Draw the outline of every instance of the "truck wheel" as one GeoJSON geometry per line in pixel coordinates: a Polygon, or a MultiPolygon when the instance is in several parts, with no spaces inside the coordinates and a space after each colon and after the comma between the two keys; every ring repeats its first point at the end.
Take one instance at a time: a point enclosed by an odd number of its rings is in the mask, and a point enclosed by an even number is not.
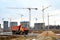
{"type": "Polygon", "coordinates": [[[25,33],[25,35],[28,35],[28,33],[25,33]]]}
{"type": "Polygon", "coordinates": [[[12,34],[16,34],[16,31],[12,31],[12,34]]]}
{"type": "Polygon", "coordinates": [[[20,31],[16,31],[16,34],[20,34],[20,31]]]}
{"type": "Polygon", "coordinates": [[[24,32],[22,32],[22,35],[24,35],[24,32]]]}
{"type": "Polygon", "coordinates": [[[29,30],[26,30],[24,31],[25,35],[28,35],[29,30]]]}

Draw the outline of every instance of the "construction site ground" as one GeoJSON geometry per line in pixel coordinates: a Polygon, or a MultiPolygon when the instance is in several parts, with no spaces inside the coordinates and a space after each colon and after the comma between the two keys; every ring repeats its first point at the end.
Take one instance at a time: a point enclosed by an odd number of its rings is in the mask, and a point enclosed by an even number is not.
{"type": "Polygon", "coordinates": [[[28,35],[0,35],[0,40],[60,40],[60,36],[59,36],[54,33],[50,31],[45,31],[40,34],[31,33],[28,35]]]}

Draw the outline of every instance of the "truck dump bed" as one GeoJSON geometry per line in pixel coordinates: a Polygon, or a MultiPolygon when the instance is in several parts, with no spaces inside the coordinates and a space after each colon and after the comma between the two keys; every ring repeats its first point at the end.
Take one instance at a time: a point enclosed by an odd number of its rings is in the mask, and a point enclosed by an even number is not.
{"type": "Polygon", "coordinates": [[[12,25],[11,30],[18,30],[19,28],[19,26],[13,26],[12,25]]]}

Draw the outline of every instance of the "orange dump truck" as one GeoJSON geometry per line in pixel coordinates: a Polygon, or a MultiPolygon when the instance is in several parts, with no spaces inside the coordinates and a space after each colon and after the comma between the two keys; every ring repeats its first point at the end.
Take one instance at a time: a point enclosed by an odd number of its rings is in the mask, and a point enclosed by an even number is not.
{"type": "Polygon", "coordinates": [[[13,34],[23,34],[21,35],[26,34],[27,35],[29,31],[29,29],[24,27],[21,26],[23,25],[18,25],[20,26],[12,26],[11,29],[13,34]]]}

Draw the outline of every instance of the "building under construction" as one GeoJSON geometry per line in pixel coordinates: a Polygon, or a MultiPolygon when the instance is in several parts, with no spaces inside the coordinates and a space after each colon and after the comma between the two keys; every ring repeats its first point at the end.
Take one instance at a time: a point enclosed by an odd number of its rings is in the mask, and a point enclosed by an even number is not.
{"type": "Polygon", "coordinates": [[[29,21],[24,21],[19,23],[21,24],[21,25],[26,28],[30,28],[30,24],[29,21]]]}
{"type": "Polygon", "coordinates": [[[17,26],[19,24],[16,22],[10,22],[10,27],[13,26],[17,26]]]}
{"type": "Polygon", "coordinates": [[[43,28],[43,24],[45,28],[45,24],[43,23],[35,23],[34,26],[34,30],[42,30],[43,28]]]}
{"type": "Polygon", "coordinates": [[[5,31],[8,31],[9,29],[8,25],[8,21],[3,21],[3,28],[4,26],[3,30],[5,31]]]}

